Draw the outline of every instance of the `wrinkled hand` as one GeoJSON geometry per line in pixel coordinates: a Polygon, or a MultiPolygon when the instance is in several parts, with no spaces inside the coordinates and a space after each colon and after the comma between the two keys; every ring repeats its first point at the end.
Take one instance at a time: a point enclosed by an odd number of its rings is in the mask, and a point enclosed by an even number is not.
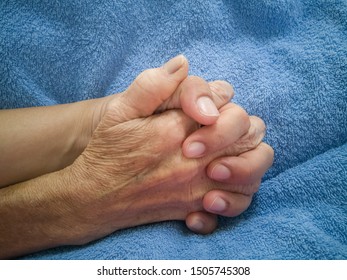
{"type": "MultiPolygon", "coordinates": [[[[138,118],[119,122],[116,112],[109,110],[96,130],[90,143],[74,164],[75,178],[83,182],[84,188],[77,191],[85,203],[75,209],[83,219],[83,233],[94,238],[102,236],[116,230],[142,224],[168,220],[184,220],[189,213],[203,210],[203,196],[211,190],[230,190],[230,184],[219,183],[209,178],[206,173],[206,168],[213,159],[240,153],[252,143],[256,146],[261,141],[262,133],[251,135],[247,134],[247,127],[235,135],[235,139],[242,138],[228,148],[217,151],[208,156],[195,159],[187,159],[182,153],[182,142],[192,133],[198,129],[199,125],[179,110],[172,110],[145,118],[138,118]]],[[[235,105],[227,104],[221,110],[220,120],[230,118],[235,110],[235,105]]],[[[255,189],[245,189],[241,186],[234,185],[234,192],[247,192],[251,196],[255,189]]],[[[257,124],[251,120],[251,127],[257,124]]]]}
{"type": "MultiPolygon", "coordinates": [[[[161,68],[147,70],[136,79],[135,84],[131,87],[133,96],[138,95],[144,87],[148,93],[160,91],[163,102],[155,111],[162,112],[169,109],[176,108],[182,109],[186,115],[201,124],[208,125],[214,124],[219,116],[218,109],[227,104],[234,95],[232,86],[224,81],[216,81],[208,83],[199,77],[187,76],[189,65],[184,57],[180,56],[171,60],[161,68]],[[177,69],[177,65],[172,67],[174,61],[181,60],[181,67],[172,75],[167,75],[167,70],[177,69]],[[172,90],[177,87],[173,95],[172,90]]],[[[272,163],[274,154],[272,148],[264,143],[254,148],[253,144],[248,147],[250,151],[242,155],[225,157],[215,160],[208,169],[208,176],[212,179],[225,183],[229,183],[230,191],[212,191],[206,194],[204,201],[204,211],[194,212],[187,216],[186,223],[191,230],[200,233],[210,233],[217,227],[217,216],[210,213],[232,217],[238,215],[247,209],[252,199],[252,195],[249,195],[249,191],[245,193],[240,193],[233,191],[233,186],[242,185],[243,189],[257,191],[260,185],[261,178],[272,163]]],[[[185,141],[183,152],[186,157],[204,156],[223,147],[211,129],[204,128],[204,131],[200,131],[185,141]],[[203,145],[188,145],[198,139],[203,145]],[[207,149],[200,155],[202,147],[207,149]]],[[[239,119],[226,120],[237,128],[239,119]]],[[[258,118],[258,130],[266,130],[264,125],[258,118]]],[[[224,138],[229,136],[225,130],[224,138]]],[[[224,140],[224,145],[231,142],[224,140]]],[[[246,125],[248,120],[243,120],[246,125]]]]}
{"type": "MultiPolygon", "coordinates": [[[[212,114],[203,114],[199,103],[183,103],[196,97],[188,99],[183,87],[191,84],[191,79],[181,83],[187,74],[184,62],[180,67],[172,72],[155,69],[144,71],[124,93],[114,96],[106,105],[100,123],[94,132],[92,139],[86,149],[73,165],[74,178],[84,182],[85,187],[80,190],[80,195],[85,203],[75,208],[85,220],[79,228],[84,229],[79,236],[85,241],[91,240],[119,229],[146,223],[175,219],[184,220],[187,216],[187,223],[192,229],[203,233],[213,230],[215,217],[201,211],[205,210],[220,214],[233,215],[247,207],[253,194],[257,190],[261,177],[272,162],[268,147],[264,144],[259,145],[264,135],[264,123],[256,117],[249,118],[244,110],[231,103],[222,106],[225,98],[221,98],[219,113],[204,105],[212,114]],[[158,81],[154,78],[158,70],[168,76],[171,83],[158,81]],[[206,147],[202,153],[197,154],[193,143],[198,141],[206,147]],[[197,113],[194,119],[200,118],[199,123],[211,124],[199,129],[201,125],[188,116],[197,113]],[[258,156],[256,163],[250,166],[246,164],[254,155],[258,156]],[[232,171],[227,177],[221,167],[220,163],[232,171]],[[221,204],[218,197],[226,204],[223,210],[217,211],[221,204]],[[179,110],[166,110],[181,106],[185,114],[179,110]],[[229,206],[235,199],[242,202],[229,206]],[[236,156],[241,154],[241,164],[236,156]],[[194,105],[196,110],[187,110],[194,105]]],[[[214,100],[212,92],[208,86],[205,95],[214,100]]],[[[227,83],[217,82],[227,88],[227,83]]]]}

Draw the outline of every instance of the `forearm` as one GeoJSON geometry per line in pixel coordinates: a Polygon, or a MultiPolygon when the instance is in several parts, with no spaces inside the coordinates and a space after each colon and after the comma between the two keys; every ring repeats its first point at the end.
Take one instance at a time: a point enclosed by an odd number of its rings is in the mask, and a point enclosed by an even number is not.
{"type": "Polygon", "coordinates": [[[0,111],[0,188],[6,186],[27,180],[51,172],[62,169],[72,163],[79,154],[83,151],[90,139],[94,126],[93,122],[97,122],[101,116],[95,116],[103,104],[103,99],[95,99],[86,101],[54,106],[29,108],[0,111]]]}
{"type": "Polygon", "coordinates": [[[72,231],[71,220],[73,216],[72,205],[77,203],[73,202],[74,197],[70,193],[74,188],[73,183],[73,179],[66,169],[53,173],[47,174],[31,180],[11,186],[7,188],[0,189],[0,259],[14,257],[44,249],[72,243],[71,238],[72,231]]]}

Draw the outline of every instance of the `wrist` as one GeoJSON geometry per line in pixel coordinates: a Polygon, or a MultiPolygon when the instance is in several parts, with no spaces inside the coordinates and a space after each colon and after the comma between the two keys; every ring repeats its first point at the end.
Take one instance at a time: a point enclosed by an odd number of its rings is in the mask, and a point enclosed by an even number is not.
{"type": "Polygon", "coordinates": [[[101,120],[106,111],[108,102],[110,98],[109,96],[101,98],[88,100],[75,103],[76,108],[79,112],[78,116],[75,120],[75,128],[74,133],[72,136],[72,145],[71,145],[69,165],[82,153],[89,143],[94,132],[101,120]]]}

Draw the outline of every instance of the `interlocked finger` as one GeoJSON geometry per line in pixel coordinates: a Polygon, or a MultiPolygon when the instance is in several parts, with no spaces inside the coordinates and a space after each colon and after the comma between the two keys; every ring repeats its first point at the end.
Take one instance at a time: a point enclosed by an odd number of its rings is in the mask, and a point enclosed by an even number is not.
{"type": "MultiPolygon", "coordinates": [[[[184,142],[182,147],[183,149],[183,154],[188,158],[198,158],[219,153],[226,150],[245,135],[246,135],[249,130],[251,124],[251,120],[246,112],[240,107],[233,103],[229,103],[221,108],[219,117],[215,124],[207,126],[205,126],[191,134],[184,142]]],[[[260,132],[260,129],[256,130],[260,132]]]]}

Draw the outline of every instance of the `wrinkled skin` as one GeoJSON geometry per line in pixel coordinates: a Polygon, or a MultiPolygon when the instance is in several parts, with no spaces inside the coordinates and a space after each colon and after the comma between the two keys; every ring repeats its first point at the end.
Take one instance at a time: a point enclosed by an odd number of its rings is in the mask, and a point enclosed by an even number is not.
{"type": "MultiPolygon", "coordinates": [[[[83,235],[87,238],[86,242],[96,237],[105,235],[116,230],[142,224],[167,220],[184,220],[189,213],[203,210],[203,197],[206,192],[214,189],[230,191],[230,184],[225,184],[214,181],[209,178],[206,171],[208,164],[217,157],[237,155],[258,145],[265,134],[258,131],[260,119],[254,117],[250,118],[240,107],[230,103],[222,107],[220,120],[230,117],[237,112],[242,123],[239,130],[230,135],[237,141],[226,149],[221,146],[220,150],[205,157],[190,160],[182,155],[182,144],[186,138],[200,127],[180,110],[170,110],[144,118],[137,118],[124,121],[124,116],[120,117],[115,110],[108,110],[93,135],[92,139],[86,149],[73,165],[74,175],[80,180],[88,183],[83,185],[80,194],[84,202],[78,210],[84,222],[83,235]]],[[[250,197],[258,189],[259,181],[253,187],[238,185],[234,185],[232,191],[241,192],[250,197]]],[[[218,134],[219,121],[217,121],[215,130],[218,134]]]]}

